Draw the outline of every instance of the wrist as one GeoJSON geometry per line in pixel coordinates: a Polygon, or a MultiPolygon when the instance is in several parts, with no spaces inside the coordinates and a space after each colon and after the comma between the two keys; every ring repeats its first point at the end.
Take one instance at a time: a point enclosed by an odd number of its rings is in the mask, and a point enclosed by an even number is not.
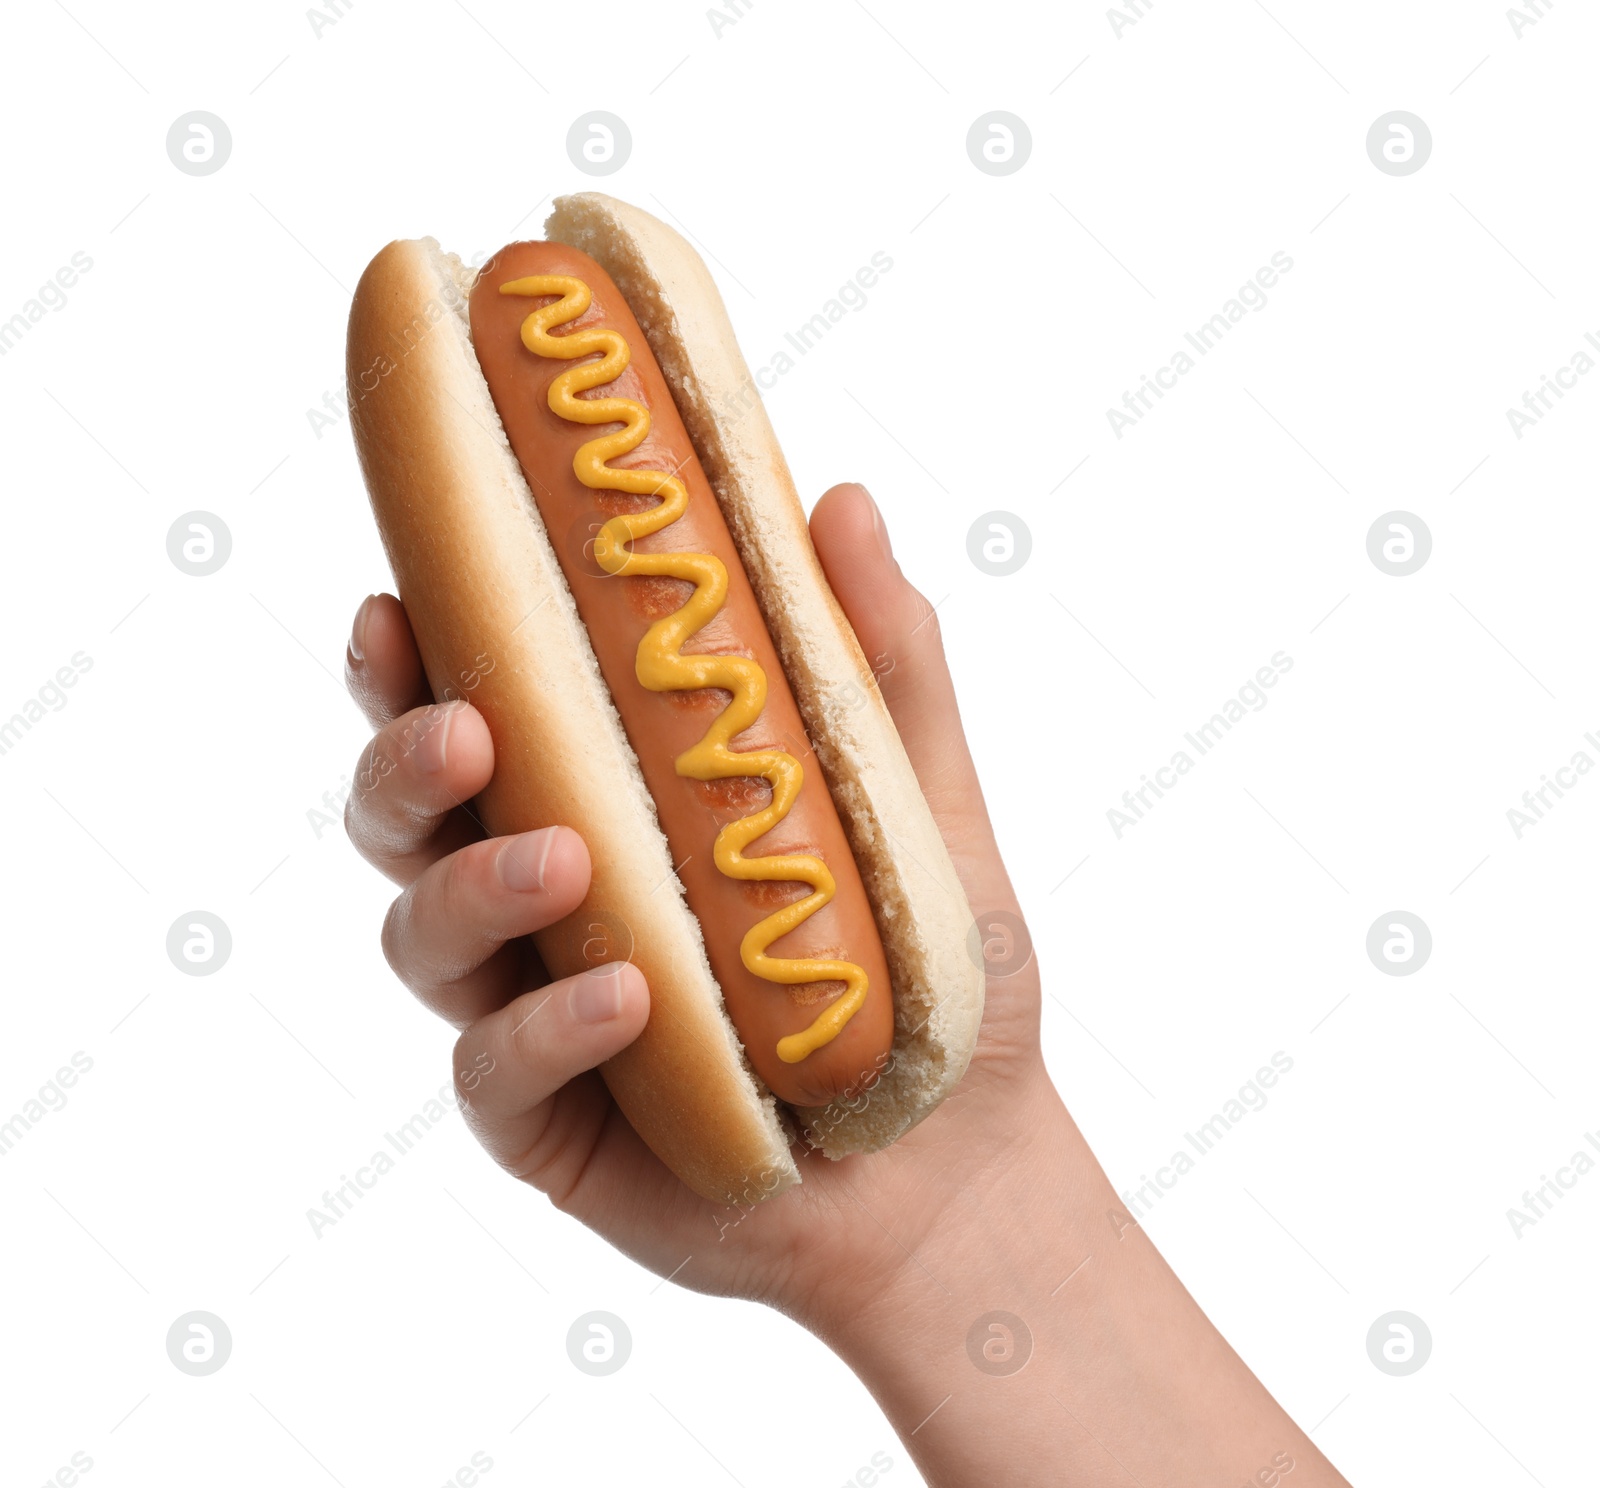
{"type": "Polygon", "coordinates": [[[1001,1161],[964,1173],[954,1149],[936,1181],[939,1218],[920,1235],[897,1234],[903,1261],[870,1288],[844,1289],[805,1322],[869,1388],[930,1484],[950,1488],[1004,1481],[1123,1482],[1130,1472],[1150,1488],[1205,1479],[1245,1481],[1280,1452],[1299,1464],[1298,1488],[1344,1483],[1303,1433],[1287,1418],[1200,1311],[1140,1228],[1119,1223],[1116,1194],[1041,1070],[1044,1092],[1006,1087],[1018,1136],[1001,1161]]]}
{"type": "Polygon", "coordinates": [[[807,1324],[849,1366],[873,1395],[930,1484],[1042,1481],[1060,1467],[1080,1465],[1060,1452],[1063,1435],[1076,1433],[1067,1410],[1080,1408],[1061,1384],[1058,1371],[1075,1348],[1072,1335],[1096,1248],[1106,1249],[1105,1212],[1112,1193],[1098,1165],[1042,1069],[1026,1088],[1006,1087],[1007,1126],[1016,1135],[1000,1160],[957,1175],[939,1186],[940,1219],[918,1241],[897,1233],[906,1250],[893,1274],[837,1296],[807,1324]]]}
{"type": "MultiPolygon", "coordinates": [[[[889,1261],[820,1294],[800,1313],[800,1321],[861,1372],[903,1367],[909,1348],[947,1337],[952,1326],[992,1310],[1026,1311],[1055,1294],[1092,1248],[1091,1232],[1105,1221],[1103,1201],[1111,1192],[1092,1154],[1041,1067],[1035,1078],[1005,1086],[1005,1138],[993,1143],[974,1142],[970,1129],[954,1140],[966,1148],[988,1147],[982,1158],[954,1149],[936,1167],[939,1175],[926,1199],[934,1218],[916,1233],[904,1219],[891,1226],[880,1216],[889,1261]]],[[[868,1191],[861,1204],[871,1215],[874,1196],[868,1191]]],[[[964,1347],[964,1327],[955,1352],[964,1347]]]]}

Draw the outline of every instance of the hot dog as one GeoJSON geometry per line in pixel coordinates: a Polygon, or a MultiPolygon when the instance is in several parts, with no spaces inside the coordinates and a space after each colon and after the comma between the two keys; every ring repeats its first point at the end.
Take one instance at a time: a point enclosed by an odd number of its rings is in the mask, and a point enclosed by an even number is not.
{"type": "Polygon", "coordinates": [[[469,696],[496,741],[496,776],[474,806],[491,833],[565,822],[584,833],[595,869],[589,896],[575,916],[535,938],[552,976],[622,954],[641,964],[652,989],[652,1018],[639,1040],[602,1070],[620,1106],[651,1147],[700,1193],[740,1203],[799,1181],[788,1143],[795,1129],[830,1157],[882,1147],[934,1108],[965,1071],[982,1009],[982,960],[967,953],[971,916],[874,681],[811,551],[802,510],[705,266],[680,237],[636,208],[589,194],[557,201],[544,242],[513,243],[474,273],[427,241],[391,243],[370,265],[355,295],[348,338],[352,426],[377,521],[436,697],[469,696]]]}
{"type": "Polygon", "coordinates": [[[805,729],[733,542],[644,334],[607,273],[588,255],[560,243],[522,241],[486,263],[470,295],[470,328],[479,363],[548,532],[559,535],[555,550],[652,796],[691,908],[704,925],[773,930],[772,918],[806,916],[760,951],[736,933],[707,936],[707,954],[750,1062],[779,1100],[815,1107],[855,1091],[889,1056],[894,1022],[888,969],[855,861],[825,785],[795,757],[805,729]],[[686,759],[710,732],[731,727],[729,713],[755,714],[727,746],[738,762],[686,759]],[[621,513],[666,526],[624,542],[609,565],[602,559],[608,521],[621,513]],[[643,669],[679,653],[706,661],[678,671],[708,674],[643,679],[643,669]],[[740,854],[728,841],[776,816],[775,823],[740,854]],[[675,645],[655,636],[675,629],[688,634],[675,645]],[[593,423],[601,397],[611,422],[593,423]]]}

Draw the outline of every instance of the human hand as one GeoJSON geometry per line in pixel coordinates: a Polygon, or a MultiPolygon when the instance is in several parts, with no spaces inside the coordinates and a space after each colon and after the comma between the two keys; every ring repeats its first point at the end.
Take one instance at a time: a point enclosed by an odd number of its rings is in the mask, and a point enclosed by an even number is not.
{"type": "MultiPolygon", "coordinates": [[[[398,975],[431,1008],[463,1031],[454,1058],[464,1115],[491,1156],[640,1262],[693,1288],[758,1299],[821,1326],[885,1292],[957,1192],[968,1193],[1011,1168],[1017,1152],[1034,1144],[1055,1101],[1038,1050],[1039,982],[1034,963],[991,985],[981,1038],[959,1093],[888,1151],[835,1163],[800,1147],[803,1184],[749,1211],[704,1201],[677,1182],[618,1113],[594,1067],[635,1039],[649,1015],[649,991],[638,969],[619,963],[552,985],[527,936],[576,909],[588,888],[589,865],[579,822],[487,841],[466,803],[491,779],[494,749],[482,717],[466,702],[433,705],[406,615],[397,600],[381,595],[362,606],[346,665],[349,688],[379,731],[361,759],[345,819],[361,854],[404,887],[384,923],[383,949],[398,975]]],[[[835,591],[880,677],[884,695],[973,907],[1018,915],[966,746],[932,608],[901,574],[876,507],[860,487],[841,485],[823,497],[812,519],[813,540],[835,591]]]]}
{"type": "MultiPolygon", "coordinates": [[[[990,981],[981,1034],[966,1078],[932,1115],[886,1150],[837,1162],[797,1147],[804,1183],[747,1210],[715,1205],[680,1184],[621,1117],[595,1067],[636,1038],[649,1017],[649,990],[638,968],[620,963],[550,983],[528,936],[577,908],[588,888],[589,856],[573,824],[487,841],[466,803],[490,781],[495,760],[486,724],[466,702],[431,705],[416,646],[400,602],[382,595],[362,606],[346,666],[349,687],[379,731],[363,757],[345,816],[361,854],[404,887],[384,923],[383,947],[397,974],[425,1003],[459,1028],[455,1074],[466,1120],[494,1159],[639,1262],[693,1289],[763,1301],[797,1319],[837,1351],[872,1390],[930,1484],[1138,1481],[1147,1488],[1207,1481],[1270,1484],[1294,1470],[1296,1488],[1332,1488],[1345,1482],[1219,1336],[1119,1201],[1050,1083],[1039,1049],[1040,980],[1035,962],[990,981]],[[973,1337],[997,1312],[1025,1325],[1004,1368],[979,1367],[973,1337]]],[[[924,793],[978,918],[1021,913],[998,852],[966,743],[932,608],[900,573],[876,507],[861,487],[838,486],[817,504],[810,530],[830,582],[874,668],[924,793]]]]}

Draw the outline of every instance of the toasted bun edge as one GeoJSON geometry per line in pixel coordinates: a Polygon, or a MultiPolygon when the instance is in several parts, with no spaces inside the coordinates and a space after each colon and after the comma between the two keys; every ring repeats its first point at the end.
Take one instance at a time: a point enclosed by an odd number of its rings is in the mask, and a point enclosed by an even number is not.
{"type": "Polygon", "coordinates": [[[618,956],[638,964],[651,987],[651,1016],[641,1037],[601,1069],[630,1124],[665,1163],[697,1192],[720,1203],[747,1204],[799,1181],[776,1101],[755,1081],[722,1006],[697,919],[688,911],[654,807],[525,479],[507,441],[471,345],[465,310],[473,273],[429,240],[393,242],[375,257],[356,289],[346,342],[353,432],[374,513],[436,699],[466,697],[487,721],[496,750],[493,781],[468,807],[494,836],[565,822],[584,835],[594,867],[590,892],[577,912],[534,937],[550,975],[561,978],[618,956]]]}
{"type": "Polygon", "coordinates": [[[965,893],[867,660],[827,581],[811,541],[805,510],[714,281],[701,257],[682,235],[650,214],[599,192],[557,198],[546,224],[546,236],[587,252],[607,270],[628,301],[661,367],[734,537],[862,872],[890,965],[896,1014],[893,1061],[862,1094],[800,1113],[810,1141],[831,1158],[875,1150],[891,1142],[938,1106],[962,1078],[972,1055],[982,1017],[986,978],[965,893]]]}

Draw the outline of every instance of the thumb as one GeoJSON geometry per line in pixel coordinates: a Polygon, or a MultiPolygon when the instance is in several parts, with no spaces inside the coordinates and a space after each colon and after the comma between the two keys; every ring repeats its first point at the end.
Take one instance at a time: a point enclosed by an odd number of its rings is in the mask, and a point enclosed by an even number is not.
{"type": "MultiPolygon", "coordinates": [[[[934,607],[908,582],[894,558],[887,530],[877,506],[860,485],[840,485],[825,494],[812,514],[812,539],[830,583],[867,656],[987,944],[990,919],[997,911],[1020,917],[1020,907],[1003,864],[964,733],[934,607]]],[[[1038,976],[995,981],[1011,973],[992,969],[983,1030],[991,1052],[1008,1048],[1025,1058],[1037,1058],[1039,1003],[1038,976]]]]}
{"type": "Polygon", "coordinates": [[[934,606],[906,579],[893,555],[889,535],[877,505],[861,485],[847,484],[832,487],[818,502],[811,519],[812,539],[828,579],[868,659],[924,793],[958,866],[983,867],[1004,878],[976,771],[967,746],[934,606]]]}

